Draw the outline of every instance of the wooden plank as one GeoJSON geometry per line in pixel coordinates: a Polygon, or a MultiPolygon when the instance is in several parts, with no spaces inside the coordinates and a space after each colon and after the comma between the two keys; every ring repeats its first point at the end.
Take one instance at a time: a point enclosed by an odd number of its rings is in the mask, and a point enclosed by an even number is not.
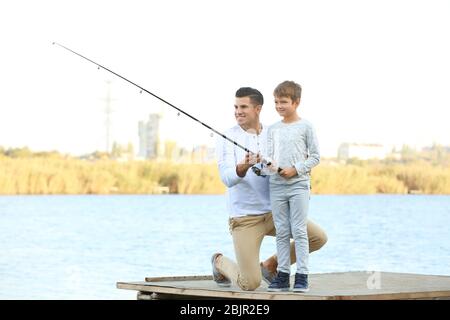
{"type": "Polygon", "coordinates": [[[275,293],[267,291],[267,286],[264,282],[256,291],[244,291],[234,285],[228,288],[218,287],[210,276],[148,277],[147,281],[135,282],[117,282],[117,288],[157,294],[160,299],[171,295],[176,296],[196,298],[248,299],[266,299],[275,300],[279,299],[286,300],[292,299],[299,300],[319,299],[334,300],[361,299],[446,299],[450,297],[450,276],[423,275],[381,272],[375,274],[366,272],[344,272],[340,273],[310,274],[310,281],[311,290],[305,294],[289,292],[275,293]],[[372,282],[374,275],[376,281],[372,282]]]}
{"type": "MultiPolygon", "coordinates": [[[[156,293],[142,292],[138,292],[137,297],[138,300],[187,300],[185,299],[194,300],[203,300],[206,298],[203,296],[194,296],[180,295],[172,294],[156,293]]],[[[207,297],[208,300],[223,300],[226,298],[215,298],[207,297]]]]}
{"type": "MultiPolygon", "coordinates": [[[[224,289],[214,290],[189,289],[158,286],[154,286],[147,282],[130,282],[124,283],[120,282],[116,286],[120,289],[136,290],[146,292],[158,293],[158,295],[165,294],[183,296],[187,298],[199,298],[201,297],[209,299],[213,298],[228,299],[259,299],[266,300],[279,299],[283,300],[288,299],[293,299],[298,300],[299,298],[297,294],[274,293],[270,293],[254,291],[241,291],[243,290],[235,291],[232,290],[226,291],[224,289]]],[[[305,300],[316,299],[325,299],[322,297],[317,297],[309,295],[302,298],[305,300]]]]}
{"type": "Polygon", "coordinates": [[[210,275],[204,275],[202,276],[176,276],[156,277],[146,277],[145,280],[146,282],[150,282],[169,281],[186,281],[205,280],[213,280],[213,277],[210,275]]]}

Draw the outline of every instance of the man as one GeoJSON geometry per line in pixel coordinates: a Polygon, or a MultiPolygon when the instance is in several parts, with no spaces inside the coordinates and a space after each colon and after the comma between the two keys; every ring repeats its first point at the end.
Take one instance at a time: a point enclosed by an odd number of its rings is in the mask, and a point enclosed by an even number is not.
{"type": "MultiPolygon", "coordinates": [[[[259,287],[262,278],[270,284],[277,272],[277,259],[275,255],[260,263],[259,258],[260,246],[265,235],[275,236],[275,230],[271,211],[269,191],[269,178],[258,176],[250,169],[253,165],[261,160],[260,155],[266,155],[266,143],[267,127],[260,123],[259,116],[264,102],[262,94],[258,90],[248,87],[244,87],[237,90],[235,97],[235,117],[238,124],[224,134],[258,155],[251,155],[224,139],[219,138],[217,146],[218,165],[221,179],[228,188],[227,197],[227,204],[230,216],[229,226],[233,241],[237,263],[219,253],[214,254],[212,258],[213,278],[219,286],[230,286],[232,282],[236,284],[243,290],[254,290],[259,287]]],[[[324,231],[317,225],[308,220],[307,227],[310,253],[319,249],[327,242],[327,237],[324,231]]],[[[291,243],[291,263],[295,263],[296,259],[293,243],[291,243]]]]}

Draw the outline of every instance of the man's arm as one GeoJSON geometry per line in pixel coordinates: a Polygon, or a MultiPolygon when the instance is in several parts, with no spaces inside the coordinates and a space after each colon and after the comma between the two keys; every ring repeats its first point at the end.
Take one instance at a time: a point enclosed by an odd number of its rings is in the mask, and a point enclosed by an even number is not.
{"type": "Polygon", "coordinates": [[[235,157],[233,144],[226,140],[218,136],[217,145],[217,153],[219,172],[222,181],[227,187],[231,187],[235,185],[240,182],[245,175],[247,171],[251,166],[247,164],[238,164],[235,157]]]}
{"type": "MultiPolygon", "coordinates": [[[[238,176],[242,178],[245,177],[246,173],[247,173],[248,169],[252,167],[252,164],[244,163],[236,165],[236,172],[238,176]]],[[[247,156],[246,157],[247,159],[247,156]]]]}

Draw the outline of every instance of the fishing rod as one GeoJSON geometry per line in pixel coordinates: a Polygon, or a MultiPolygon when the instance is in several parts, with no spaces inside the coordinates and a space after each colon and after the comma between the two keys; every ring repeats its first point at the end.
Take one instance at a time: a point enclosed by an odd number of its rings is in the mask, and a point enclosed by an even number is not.
{"type": "MultiPolygon", "coordinates": [[[[155,94],[121,75],[102,65],[73,50],[57,42],[51,43],[60,47],[96,65],[98,69],[103,69],[133,85],[140,89],[141,93],[145,92],[156,98],[166,104],[187,116],[228,141],[232,143],[236,146],[251,154],[256,155],[256,153],[243,146],[210,126],[201,121],[195,117],[155,94]]],[[[253,172],[257,175],[262,176],[266,176],[261,172],[262,168],[252,167],[253,172]]],[[[263,159],[262,163],[268,166],[272,163],[263,159]]],[[[282,170],[279,169],[278,172],[282,170]]]]}
{"type": "Polygon", "coordinates": [[[238,147],[249,153],[256,155],[256,154],[247,148],[243,146],[237,142],[231,139],[224,134],[220,132],[208,125],[204,123],[195,117],[162,98],[123,76],[96,62],[67,47],[56,42],[52,42],[53,45],[57,45],[62,48],[65,49],[94,64],[100,69],[100,68],[105,70],[124,80],[140,89],[140,90],[145,92],[149,94],[163,102],[173,108],[187,116],[193,120],[199,123],[205,127],[232,143],[238,147]]]}

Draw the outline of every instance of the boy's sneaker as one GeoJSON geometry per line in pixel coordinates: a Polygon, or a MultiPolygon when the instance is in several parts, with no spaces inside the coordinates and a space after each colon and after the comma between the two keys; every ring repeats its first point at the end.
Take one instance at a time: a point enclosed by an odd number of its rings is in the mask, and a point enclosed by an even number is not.
{"type": "Polygon", "coordinates": [[[270,285],[276,276],[276,273],[272,272],[271,272],[266,268],[264,267],[262,263],[260,265],[261,270],[262,278],[268,285],[270,285]]]}
{"type": "Polygon", "coordinates": [[[290,275],[287,273],[279,271],[276,276],[274,280],[271,283],[268,288],[268,291],[274,292],[289,291],[290,285],[290,275]]]}
{"type": "Polygon", "coordinates": [[[294,292],[308,292],[309,290],[308,279],[308,275],[306,274],[295,273],[295,281],[293,289],[294,292]]]}
{"type": "Polygon", "coordinates": [[[222,254],[220,253],[214,253],[211,260],[212,267],[213,279],[217,284],[218,286],[225,287],[230,287],[232,282],[218,271],[215,265],[215,261],[217,257],[218,256],[222,254]]]}

